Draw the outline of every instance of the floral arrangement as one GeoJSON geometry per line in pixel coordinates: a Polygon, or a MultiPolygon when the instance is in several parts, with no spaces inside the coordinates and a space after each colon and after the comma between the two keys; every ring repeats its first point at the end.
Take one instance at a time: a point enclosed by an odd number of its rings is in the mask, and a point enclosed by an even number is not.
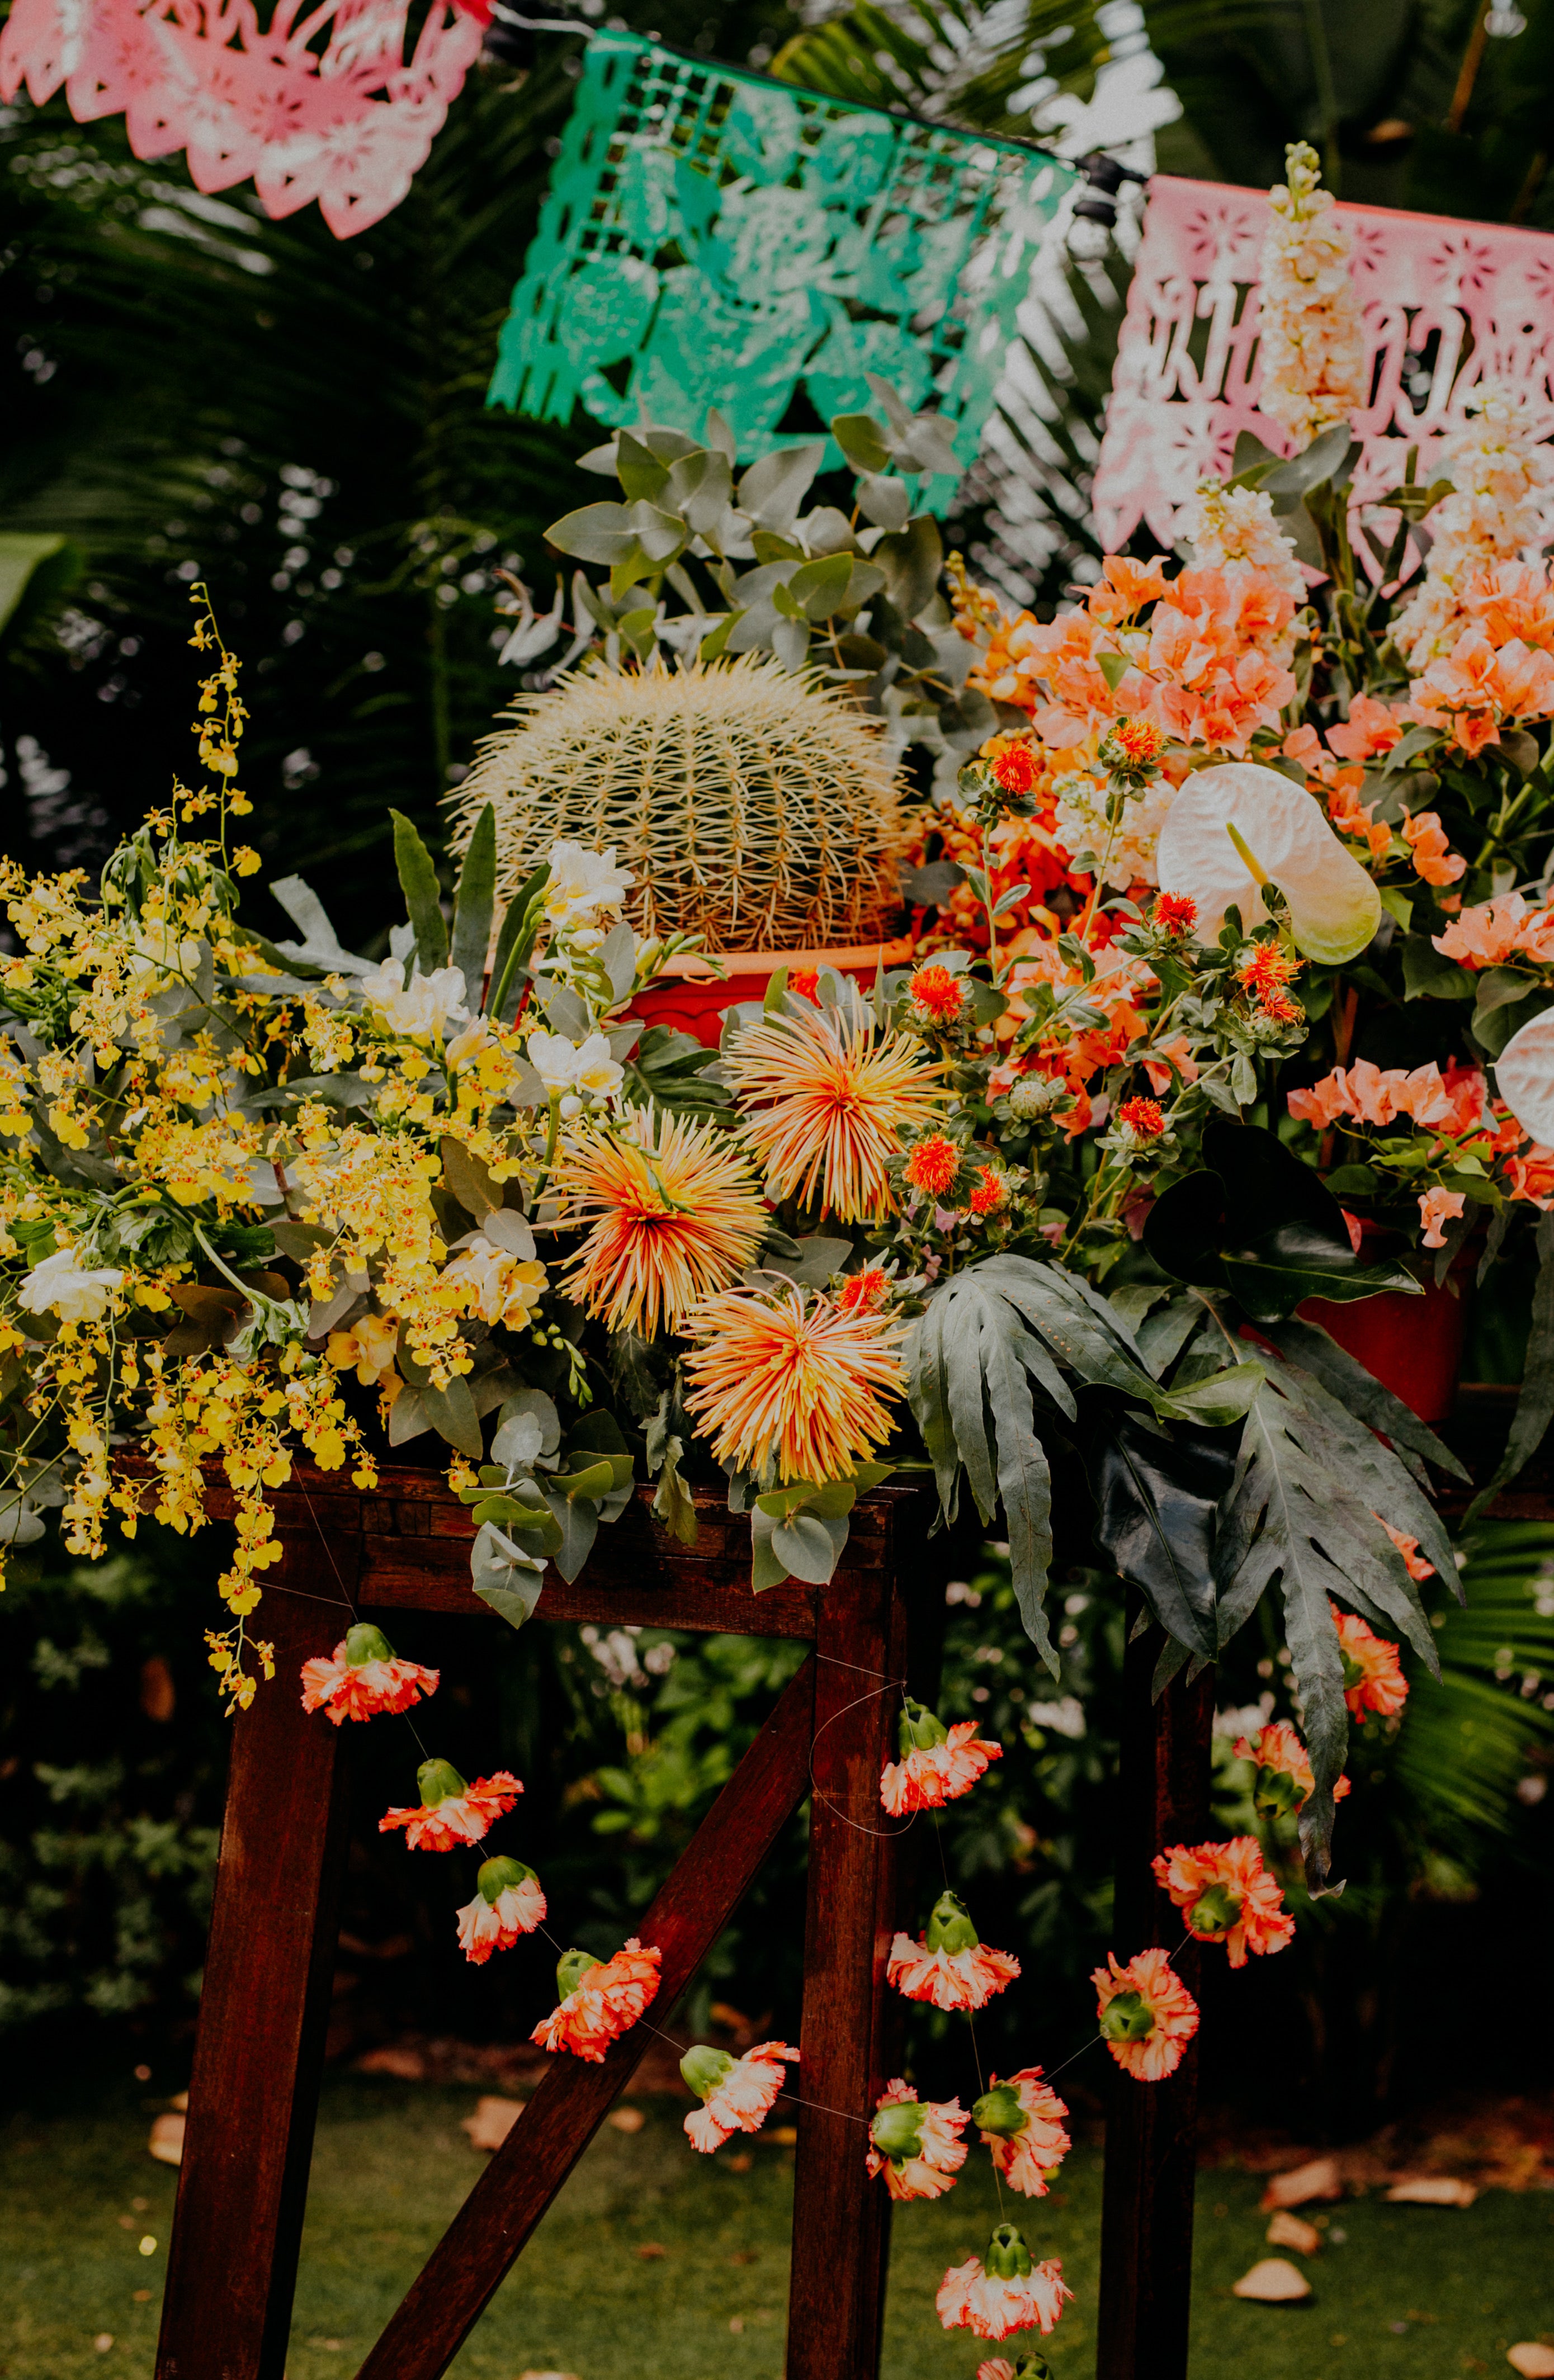
{"type": "MultiPolygon", "coordinates": [[[[184,788],[111,859],[99,883],[0,874],[15,949],[0,965],[0,1537],[25,1546],[57,1505],[72,1552],[98,1554],[109,1523],[200,1526],[211,1476],[225,1474],[237,1518],[210,1658],[233,1708],[273,1669],[253,1619],[275,1547],[269,1501],[300,1453],[370,1488],[382,1450],[436,1437],[474,1524],[473,1591],[516,1626],[533,1612],[548,1564],[571,1579],[644,1481],[663,1525],[691,1542],[697,1483],[750,1518],[753,1587],[832,1578],[857,1498],[892,1472],[931,1478],[944,1517],[1001,1512],[1024,1622],[1055,1669],[1045,1606],[1055,1452],[1086,1471],[1099,1544],[1163,1632],[1159,1677],[1211,1659],[1270,1594],[1292,1657],[1292,1712],[1248,1742],[1261,1834],[1164,1851],[1155,1874],[1191,1937],[1242,1963],[1284,1947],[1297,1860],[1323,1891],[1350,1729],[1389,1725],[1407,1691],[1398,1645],[1436,1663],[1421,1584],[1456,1576],[1427,1466],[1462,1473],[1446,1446],[1306,1311],[1490,1270],[1528,1227],[1554,1263],[1553,584],[1528,549],[1548,463],[1521,395],[1487,379],[1431,486],[1408,478],[1364,517],[1351,504],[1356,325],[1341,228],[1301,149],[1274,212],[1264,291],[1265,407],[1299,447],[1283,457],[1250,441],[1184,511],[1179,560],[1112,556],[1075,608],[1047,624],[1008,611],[944,558],[914,490],[939,465],[938,428],[899,406],[832,425],[858,480],[856,508],[801,507],[823,454],[789,448],[735,478],[726,438],[624,431],[602,455],[627,497],[556,524],[557,545],[611,566],[608,589],[573,582],[588,667],[642,672],[757,652],[844,689],[896,749],[924,742],[939,764],[904,859],[917,954],[866,990],[825,965],[778,969],[761,1001],[732,1003],[717,1053],[632,1013],[685,941],[638,936],[618,854],[560,840],[501,905],[493,810],[467,815],[450,916],[421,838],[393,819],[406,921],[358,956],[299,879],[271,886],[297,934],[273,942],[240,919],[239,667],[196,589],[200,788],[184,788]]],[[[1067,2147],[1063,2104],[1033,2064],[960,2108],[891,2083],[862,2153],[894,2198],[953,2188],[974,2125],[1013,2190],[1039,2196],[1067,2147]]],[[[1157,2082],[1178,2066],[1199,2013],[1162,1948],[1097,1971],[1099,2036],[1127,2075],[1157,2082]]],[[[1021,1976],[949,1888],[888,1961],[895,1989],[966,2019],[1021,1976]]],[[[1068,2290],[1009,2223],[940,2289],[940,2318],[989,2340],[1056,2323],[1068,2290]]],[[[565,1949],[543,2046],[593,2059],[654,2004],[660,1952],[634,1938],[606,1961],[565,1949]]],[[[438,1682],[359,1623],[300,1681],[320,1724],[409,1712],[438,1682]]],[[[904,1819],[972,1791],[1001,1746],[908,1702],[880,1801],[904,1819]]],[[[505,1768],[470,1782],[436,1756],[381,1826],[433,1852],[481,1845],[523,1793],[505,1768]]],[[[696,2148],[760,2126],[798,2053],[779,2042],[686,2056],[696,2148]]],[[[476,1964],[544,1927],[547,1897],[532,1868],[487,1855],[456,1932],[476,1964]]],[[[1493,1492],[1547,1426],[1554,1308],[1545,1278],[1524,1402],[1493,1492]]]]}

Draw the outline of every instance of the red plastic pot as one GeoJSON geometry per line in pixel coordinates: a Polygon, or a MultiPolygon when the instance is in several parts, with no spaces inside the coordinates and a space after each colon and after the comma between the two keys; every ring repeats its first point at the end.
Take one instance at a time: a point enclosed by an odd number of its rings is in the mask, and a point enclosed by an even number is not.
{"type": "MultiPolygon", "coordinates": [[[[1349,1304],[1309,1298],[1297,1308],[1299,1318],[1317,1324],[1429,1426],[1447,1420],[1453,1411],[1468,1323],[1478,1250],[1472,1242],[1454,1257],[1447,1282],[1437,1286],[1432,1273],[1425,1279],[1421,1297],[1391,1291],[1349,1304]]],[[[1384,1234],[1377,1225],[1362,1221],[1361,1256],[1368,1262],[1378,1261],[1384,1234]]]]}
{"type": "Polygon", "coordinates": [[[788,952],[750,952],[720,954],[727,979],[710,976],[704,959],[692,955],[670,961],[662,978],[636,998],[628,1014],[640,1018],[645,1025],[666,1025],[714,1049],[720,1041],[724,1011],[739,1002],[762,1000],[776,969],[827,965],[857,980],[866,989],[871,989],[880,966],[897,967],[909,963],[914,946],[908,937],[866,946],[788,952]]]}

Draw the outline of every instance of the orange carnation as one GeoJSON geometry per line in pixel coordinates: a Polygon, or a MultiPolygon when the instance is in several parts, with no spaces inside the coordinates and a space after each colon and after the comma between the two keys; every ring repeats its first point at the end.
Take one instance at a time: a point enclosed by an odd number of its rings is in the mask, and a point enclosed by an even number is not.
{"type": "Polygon", "coordinates": [[[557,1968],[557,1986],[562,1995],[559,2006],[534,2029],[530,2038],[550,2053],[565,2050],[592,2062],[602,2062],[610,2043],[633,2026],[658,1992],[662,1952],[656,1946],[644,1949],[637,1937],[632,1937],[605,1963],[574,1949],[565,1954],[557,1968]]]}
{"type": "Polygon", "coordinates": [[[1137,2081],[1160,2081],[1176,2070],[1199,2023],[1198,2007],[1172,1968],[1165,1949],[1154,1946],[1136,1954],[1124,1967],[1109,1952],[1107,1967],[1093,1971],[1101,2032],[1114,2060],[1137,2081]]]}
{"type": "Polygon", "coordinates": [[[1293,1937],[1294,1923],[1283,1910],[1281,1888],[1263,1867],[1261,1849],[1255,1837],[1242,1836],[1225,1842],[1175,1847],[1158,1855],[1151,1864],[1158,1882],[1184,1914],[1188,1930],[1201,1942],[1225,1942],[1231,1966],[1243,1967],[1249,1951],[1261,1956],[1281,1950],[1293,1937]]]}
{"type": "Polygon", "coordinates": [[[1376,1634],[1359,1615],[1342,1611],[1329,1602],[1337,1629],[1345,1682],[1344,1700],[1351,1713],[1359,1718],[1371,1712],[1390,1718],[1402,1711],[1409,1688],[1402,1672],[1397,1645],[1376,1634]]]}

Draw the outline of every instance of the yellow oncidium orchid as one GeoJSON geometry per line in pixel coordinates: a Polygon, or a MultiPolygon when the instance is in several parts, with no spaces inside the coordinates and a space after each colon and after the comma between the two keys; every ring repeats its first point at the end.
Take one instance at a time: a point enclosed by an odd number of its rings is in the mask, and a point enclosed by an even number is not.
{"type": "Polygon", "coordinates": [[[1281,772],[1254,763],[1223,763],[1191,774],[1172,802],[1159,842],[1158,865],[1160,890],[1191,898],[1197,905],[1197,937],[1205,943],[1216,940],[1227,910],[1235,906],[1248,930],[1268,917],[1262,888],[1275,883],[1288,904],[1291,936],[1305,957],[1324,965],[1342,965],[1356,956],[1373,938],[1382,915],[1378,887],[1329,828],[1316,799],[1281,772]]]}

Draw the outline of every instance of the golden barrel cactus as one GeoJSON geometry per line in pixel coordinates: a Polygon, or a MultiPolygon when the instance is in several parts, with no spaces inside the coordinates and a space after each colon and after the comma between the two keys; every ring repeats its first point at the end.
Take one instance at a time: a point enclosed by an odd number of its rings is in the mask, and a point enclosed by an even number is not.
{"type": "Polygon", "coordinates": [[[632,922],[643,934],[699,933],[712,951],[779,950],[867,943],[889,932],[897,903],[894,859],[901,830],[896,777],[879,729],[842,695],[786,671],[771,657],[753,654],[684,669],[584,670],[512,705],[512,722],[486,739],[454,802],[459,844],[488,801],[496,810],[500,895],[509,897],[559,839],[614,852],[637,880],[626,905],[632,922]]]}

